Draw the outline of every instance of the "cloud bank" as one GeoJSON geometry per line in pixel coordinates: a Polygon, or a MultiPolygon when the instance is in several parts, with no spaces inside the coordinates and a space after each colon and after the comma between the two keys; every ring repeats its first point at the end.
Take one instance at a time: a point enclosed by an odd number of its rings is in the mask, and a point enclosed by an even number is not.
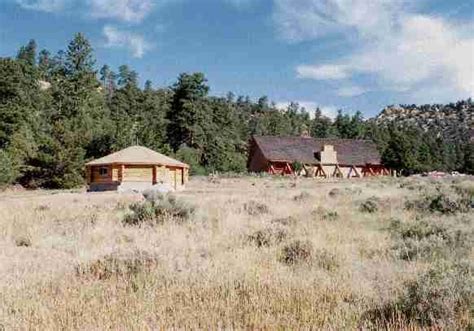
{"type": "Polygon", "coordinates": [[[297,77],[302,78],[320,80],[338,80],[343,85],[351,85],[354,79],[361,76],[368,76],[371,83],[366,86],[343,87],[336,93],[341,96],[355,96],[370,90],[383,90],[407,93],[414,102],[441,102],[474,96],[474,41],[472,24],[455,24],[442,17],[437,17],[416,13],[416,8],[410,8],[405,1],[389,0],[275,0],[275,10],[273,18],[280,36],[291,42],[310,41],[329,36],[347,41],[350,51],[344,56],[328,63],[302,64],[296,67],[297,77]]]}
{"type": "Polygon", "coordinates": [[[103,29],[103,34],[106,39],[105,47],[112,48],[122,48],[126,49],[130,51],[133,57],[138,58],[142,58],[145,53],[153,48],[153,45],[144,39],[144,37],[140,35],[126,30],[122,30],[116,27],[110,25],[106,25],[103,29]]]}

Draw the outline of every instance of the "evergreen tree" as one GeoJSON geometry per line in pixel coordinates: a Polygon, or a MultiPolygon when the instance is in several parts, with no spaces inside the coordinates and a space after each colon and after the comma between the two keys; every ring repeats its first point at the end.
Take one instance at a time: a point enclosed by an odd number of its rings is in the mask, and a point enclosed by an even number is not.
{"type": "Polygon", "coordinates": [[[37,45],[34,39],[31,39],[26,46],[21,47],[17,55],[17,59],[23,61],[31,66],[35,66],[36,62],[36,53],[37,45]]]}
{"type": "Polygon", "coordinates": [[[203,103],[199,103],[208,95],[209,89],[205,75],[201,73],[188,74],[184,73],[178,77],[178,81],[173,85],[172,90],[174,93],[171,108],[168,114],[169,125],[168,126],[168,137],[170,144],[175,151],[183,144],[193,147],[196,143],[194,139],[200,124],[197,119],[202,115],[202,111],[199,107],[203,103]]]}

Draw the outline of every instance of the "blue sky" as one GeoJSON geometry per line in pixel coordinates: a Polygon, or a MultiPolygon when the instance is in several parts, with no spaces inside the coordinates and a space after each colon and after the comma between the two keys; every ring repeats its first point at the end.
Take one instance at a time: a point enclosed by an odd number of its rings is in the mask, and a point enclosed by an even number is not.
{"type": "Polygon", "coordinates": [[[256,98],[265,95],[282,107],[290,101],[295,101],[311,110],[318,106],[331,116],[339,108],[349,112],[360,110],[367,117],[373,116],[386,105],[404,103],[444,103],[474,96],[474,2],[468,0],[238,0],[0,0],[0,56],[14,56],[18,48],[33,37],[41,47],[54,52],[65,47],[75,32],[84,32],[94,46],[98,66],[106,63],[115,68],[126,63],[138,72],[142,82],[149,78],[156,86],[171,85],[179,73],[201,71],[206,73],[213,95],[225,95],[228,91],[256,98]]]}

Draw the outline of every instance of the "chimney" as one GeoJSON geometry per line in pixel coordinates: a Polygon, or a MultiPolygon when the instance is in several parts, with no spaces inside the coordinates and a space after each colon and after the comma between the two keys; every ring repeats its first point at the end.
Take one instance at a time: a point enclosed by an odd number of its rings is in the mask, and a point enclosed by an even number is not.
{"type": "Polygon", "coordinates": [[[300,137],[305,138],[310,138],[310,135],[308,130],[307,129],[303,129],[300,135],[300,137]]]}

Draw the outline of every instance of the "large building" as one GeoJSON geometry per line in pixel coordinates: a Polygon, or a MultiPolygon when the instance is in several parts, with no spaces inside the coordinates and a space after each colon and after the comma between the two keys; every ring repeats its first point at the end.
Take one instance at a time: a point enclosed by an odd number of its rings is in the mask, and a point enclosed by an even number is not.
{"type": "Polygon", "coordinates": [[[189,166],[186,164],[142,146],[132,146],[127,148],[87,163],[86,165],[87,183],[89,187],[89,191],[106,191],[110,190],[125,191],[142,191],[151,188],[155,185],[166,185],[176,190],[183,189],[188,180],[189,172],[189,166]]]}
{"type": "Polygon", "coordinates": [[[295,174],[295,164],[300,164],[302,174],[312,177],[343,177],[347,178],[356,177],[390,175],[391,171],[382,165],[380,155],[374,143],[368,140],[338,139],[318,139],[306,137],[253,136],[250,143],[248,166],[250,172],[267,172],[271,174],[295,174]]]}

